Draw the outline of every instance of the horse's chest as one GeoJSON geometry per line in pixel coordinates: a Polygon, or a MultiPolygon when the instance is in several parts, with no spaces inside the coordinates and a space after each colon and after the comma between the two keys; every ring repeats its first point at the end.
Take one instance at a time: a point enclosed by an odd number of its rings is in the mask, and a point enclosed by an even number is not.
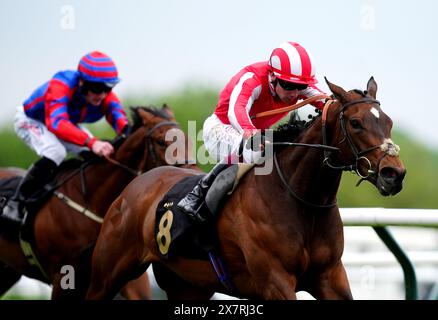
{"type": "Polygon", "coordinates": [[[307,269],[316,267],[319,268],[331,265],[340,259],[342,254],[342,248],[337,244],[335,240],[327,238],[320,238],[312,241],[308,247],[304,250],[303,259],[307,265],[307,269]]]}

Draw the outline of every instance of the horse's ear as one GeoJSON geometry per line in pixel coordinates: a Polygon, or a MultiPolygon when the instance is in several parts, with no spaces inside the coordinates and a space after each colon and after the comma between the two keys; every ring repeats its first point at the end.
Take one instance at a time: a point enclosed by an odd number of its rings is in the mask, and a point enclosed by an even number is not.
{"type": "Polygon", "coordinates": [[[376,81],[375,81],[373,76],[372,75],[367,84],[367,90],[369,95],[374,99],[376,99],[376,94],[378,86],[377,85],[376,81]]]}
{"type": "Polygon", "coordinates": [[[174,118],[174,114],[170,107],[165,103],[164,105],[163,103],[162,110],[172,119],[174,118]]]}
{"type": "Polygon", "coordinates": [[[149,124],[154,121],[153,120],[155,116],[150,113],[146,111],[142,108],[138,108],[137,110],[137,114],[141,117],[143,125],[149,124]]]}
{"type": "Polygon", "coordinates": [[[347,92],[342,88],[328,81],[328,80],[325,76],[324,78],[329,88],[336,98],[340,100],[343,103],[347,102],[347,92]]]}

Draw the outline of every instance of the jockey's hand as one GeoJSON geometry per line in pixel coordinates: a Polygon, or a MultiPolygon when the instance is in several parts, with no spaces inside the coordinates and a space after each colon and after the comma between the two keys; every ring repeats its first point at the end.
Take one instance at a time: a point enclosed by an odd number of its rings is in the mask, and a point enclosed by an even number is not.
{"type": "Polygon", "coordinates": [[[253,132],[251,136],[249,136],[246,140],[245,147],[246,149],[250,149],[253,151],[261,151],[263,152],[265,148],[265,137],[260,130],[258,130],[253,132]]]}
{"type": "Polygon", "coordinates": [[[97,140],[92,144],[92,149],[91,147],[92,152],[99,156],[107,156],[111,155],[114,151],[114,149],[112,145],[109,142],[97,140]]]}

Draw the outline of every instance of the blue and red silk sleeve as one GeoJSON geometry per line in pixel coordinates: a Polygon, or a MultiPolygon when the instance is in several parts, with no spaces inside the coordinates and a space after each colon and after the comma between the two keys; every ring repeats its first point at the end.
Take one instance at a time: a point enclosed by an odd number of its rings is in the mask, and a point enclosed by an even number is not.
{"type": "Polygon", "coordinates": [[[120,134],[124,128],[129,122],[127,118],[126,114],[120,101],[116,95],[112,92],[106,97],[103,103],[103,110],[107,121],[113,128],[117,134],[120,134]]]}
{"type": "Polygon", "coordinates": [[[61,139],[71,143],[83,146],[86,145],[90,147],[96,139],[90,138],[88,134],[80,129],[70,121],[67,106],[73,94],[73,90],[66,83],[59,79],[53,78],[49,83],[45,99],[45,123],[48,129],[61,139]]]}

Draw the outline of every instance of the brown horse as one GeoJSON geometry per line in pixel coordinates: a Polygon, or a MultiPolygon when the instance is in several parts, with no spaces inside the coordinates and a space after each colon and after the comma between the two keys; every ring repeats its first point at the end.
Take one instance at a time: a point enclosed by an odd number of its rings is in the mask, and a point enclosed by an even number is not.
{"type": "MultiPolygon", "coordinates": [[[[67,205],[54,196],[49,199],[36,213],[33,228],[35,239],[33,250],[44,272],[30,266],[20,246],[18,237],[9,238],[0,232],[0,296],[4,293],[23,275],[40,280],[53,285],[52,298],[59,298],[65,295],[71,297],[84,296],[88,281],[91,258],[91,250],[97,238],[102,223],[93,220],[67,205]],[[75,290],[61,290],[60,280],[65,273],[60,270],[65,265],[74,266],[76,286],[75,290]]],[[[170,130],[179,130],[172,111],[166,105],[161,109],[139,107],[132,109],[134,119],[131,134],[119,145],[111,159],[96,159],[79,174],[75,167],[61,173],[57,176],[57,182],[66,180],[57,190],[102,218],[112,202],[129,182],[138,174],[157,166],[166,164],[165,151],[170,142],[165,140],[165,134],[170,130]],[[80,188],[84,182],[86,186],[86,193],[80,188]]],[[[139,299],[151,297],[148,278],[146,273],[137,282],[129,284],[124,292],[127,298],[139,299]]],[[[0,171],[0,178],[23,174],[19,169],[7,168],[0,171]]],[[[172,159],[179,161],[185,162],[185,159],[172,159]]]]}
{"type": "MultiPolygon", "coordinates": [[[[294,148],[282,145],[274,148],[275,169],[269,175],[255,175],[255,168],[248,172],[220,210],[215,228],[218,236],[220,253],[235,288],[236,295],[247,298],[278,299],[296,299],[296,291],[307,291],[318,299],[351,299],[352,295],[341,258],[343,251],[343,226],[336,201],[336,197],[343,170],[354,170],[378,189],[382,195],[394,195],[402,189],[402,182],[406,171],[398,155],[399,148],[390,139],[392,121],[381,109],[376,97],[377,85],[372,77],[365,92],[357,90],[347,91],[327,81],[336,99],[325,110],[322,116],[318,117],[294,139],[295,143],[305,144],[294,148]],[[327,146],[338,147],[338,152],[330,152],[327,146]]],[[[166,276],[156,280],[167,293],[169,299],[209,299],[215,291],[231,294],[221,285],[208,261],[177,257],[166,261],[160,258],[154,234],[155,212],[159,202],[170,188],[183,178],[200,172],[172,167],[161,167],[152,170],[135,179],[121,194],[111,206],[105,218],[93,255],[92,277],[87,299],[109,299],[128,281],[140,273],[152,263],[164,268],[166,276]]]]}

